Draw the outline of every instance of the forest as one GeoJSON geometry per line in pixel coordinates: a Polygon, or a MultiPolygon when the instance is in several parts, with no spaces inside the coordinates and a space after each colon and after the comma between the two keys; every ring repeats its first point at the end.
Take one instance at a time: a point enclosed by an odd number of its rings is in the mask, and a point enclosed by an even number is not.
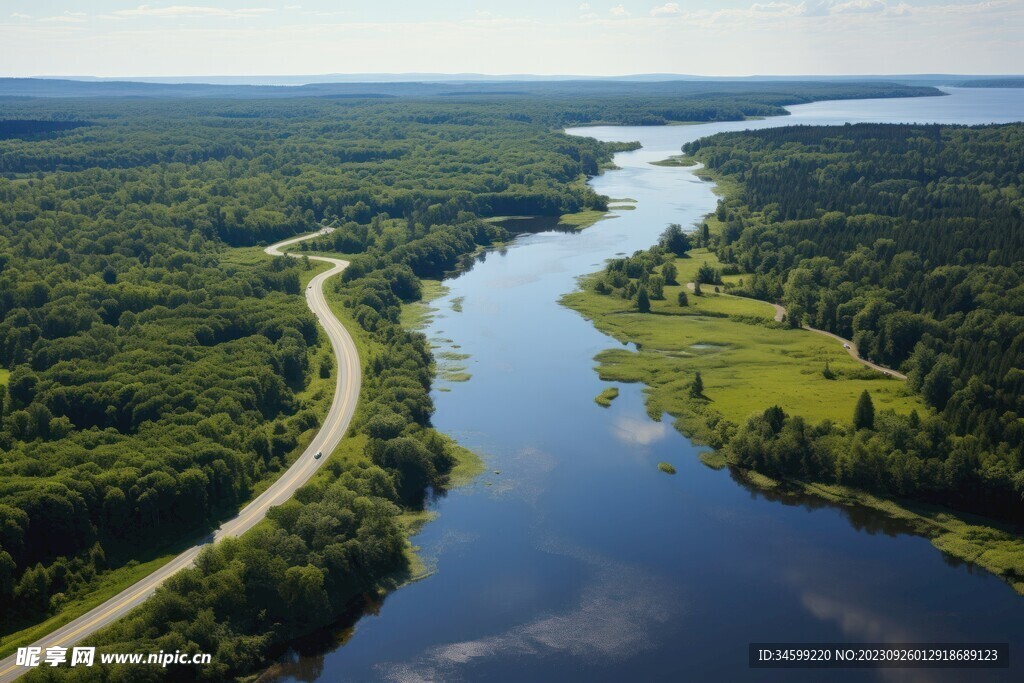
{"type": "Polygon", "coordinates": [[[719,260],[745,275],[733,293],[785,304],[791,326],[805,323],[854,340],[864,357],[900,370],[934,413],[902,417],[865,410],[850,426],[828,423],[813,425],[773,408],[742,426],[728,446],[737,463],[773,476],[843,484],[886,494],[916,498],[1015,522],[1024,522],[1024,174],[1024,126],[1017,124],[980,127],[863,124],[834,127],[793,127],[716,135],[688,144],[685,151],[705,163],[714,177],[733,182],[737,189],[720,202],[714,220],[720,228],[714,244],[719,260]]]}
{"type": "MultiPolygon", "coordinates": [[[[38,622],[92,589],[104,572],[203,532],[239,508],[262,482],[276,475],[320,421],[315,402],[303,393],[322,368],[319,331],[300,294],[304,263],[283,257],[246,263],[232,257],[232,247],[260,244],[332,223],[362,240],[344,250],[368,253],[347,274],[343,292],[359,322],[385,345],[366,381],[397,397],[389,419],[424,426],[429,419],[429,353],[422,341],[396,328],[398,301],[419,297],[417,275],[437,276],[455,267],[459,256],[508,234],[471,213],[535,212],[553,214],[604,206],[602,199],[575,181],[608,160],[615,147],[485,115],[456,124],[429,122],[435,109],[396,107],[387,122],[379,112],[316,102],[260,103],[260,124],[236,116],[236,103],[160,101],[115,106],[102,99],[67,103],[27,102],[34,112],[47,107],[73,121],[106,121],[49,137],[0,140],[2,162],[20,171],[0,180],[0,367],[11,372],[0,396],[0,597],[5,634],[38,622]]],[[[428,439],[429,455],[418,444],[400,441],[381,448],[377,458],[397,471],[410,461],[419,469],[395,485],[409,502],[448,465],[431,459],[444,448],[428,439]]]]}

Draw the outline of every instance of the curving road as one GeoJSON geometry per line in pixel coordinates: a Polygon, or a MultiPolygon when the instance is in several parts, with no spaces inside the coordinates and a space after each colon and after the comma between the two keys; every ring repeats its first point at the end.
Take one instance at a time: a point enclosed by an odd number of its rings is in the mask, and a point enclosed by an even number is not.
{"type": "MultiPolygon", "coordinates": [[[[802,329],[826,336],[842,343],[844,348],[853,359],[869,368],[901,380],[907,380],[905,375],[893,369],[880,365],[861,357],[859,350],[854,342],[827,331],[811,327],[807,325],[801,325],[802,329]]],[[[776,303],[764,302],[772,306],[775,312],[774,318],[775,322],[782,322],[786,314],[786,308],[776,303]]],[[[695,288],[693,282],[688,282],[687,287],[692,293],[695,288]]],[[[718,296],[738,296],[724,293],[717,293],[718,296]]]]}
{"type": "MultiPolygon", "coordinates": [[[[332,264],[332,268],[315,276],[310,282],[305,294],[309,306],[328,335],[337,361],[338,373],[332,405],[322,427],[302,454],[272,485],[201,543],[185,551],[156,571],[97,607],[32,644],[45,654],[46,648],[58,646],[68,648],[121,617],[148,598],[156,588],[178,571],[191,565],[203,548],[223,538],[239,536],[263,520],[270,508],[289,499],[297,489],[307,482],[327,458],[315,458],[316,452],[330,454],[346,433],[355,409],[361,385],[361,371],[357,351],[352,338],[330,310],[323,292],[323,283],[349,266],[347,261],[317,256],[308,257],[332,264]]],[[[12,681],[31,669],[16,664],[16,655],[11,655],[0,662],[0,683],[12,681]]],[[[282,248],[331,231],[325,230],[280,242],[266,248],[266,253],[273,256],[282,255],[282,248]]]]}

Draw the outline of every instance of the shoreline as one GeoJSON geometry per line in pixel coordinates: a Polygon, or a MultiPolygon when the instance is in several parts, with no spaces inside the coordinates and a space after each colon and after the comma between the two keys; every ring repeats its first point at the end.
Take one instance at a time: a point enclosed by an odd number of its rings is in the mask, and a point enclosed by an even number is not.
{"type": "MultiPolygon", "coordinates": [[[[923,537],[945,555],[984,569],[1007,583],[1018,594],[1024,596],[1024,541],[999,521],[920,502],[878,497],[869,492],[843,486],[793,480],[778,481],[755,471],[741,468],[729,459],[719,428],[723,417],[711,407],[701,405],[694,410],[664,411],[673,417],[673,426],[694,444],[710,446],[713,450],[700,454],[700,461],[713,470],[726,468],[757,491],[781,495],[802,494],[840,509],[858,507],[878,513],[905,525],[907,533],[923,537]]],[[[621,338],[599,325],[594,315],[580,307],[579,298],[590,293],[585,290],[585,282],[602,271],[580,277],[578,288],[560,298],[561,304],[587,319],[603,333],[621,341],[637,344],[637,339],[621,338]]],[[[606,353],[629,353],[611,347],[596,356],[598,374],[604,381],[641,381],[644,385],[645,401],[654,420],[664,406],[652,405],[652,385],[643,380],[626,380],[605,375],[606,353]]],[[[688,169],[692,175],[713,184],[712,191],[719,196],[728,196],[739,189],[735,182],[723,182],[703,166],[688,169]]],[[[880,372],[887,370],[858,357],[852,344],[846,351],[855,361],[880,372]]],[[[702,219],[714,232],[721,227],[713,211],[702,219]]],[[[734,297],[767,305],[774,304],[744,297],[734,297]]],[[[835,335],[822,333],[826,336],[845,341],[835,335]]],[[[893,373],[900,379],[906,379],[901,373],[893,373]]]]}

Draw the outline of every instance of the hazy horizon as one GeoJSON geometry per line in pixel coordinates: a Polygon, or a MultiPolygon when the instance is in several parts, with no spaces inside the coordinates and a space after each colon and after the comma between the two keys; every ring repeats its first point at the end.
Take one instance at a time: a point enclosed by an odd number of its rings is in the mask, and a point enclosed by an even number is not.
{"type": "Polygon", "coordinates": [[[530,82],[586,80],[591,81],[611,80],[627,82],[718,81],[815,81],[832,79],[843,80],[903,80],[918,79],[938,81],[947,78],[963,79],[1012,78],[1024,78],[1024,72],[988,73],[874,73],[852,74],[759,73],[730,76],[707,74],[656,73],[602,74],[477,73],[473,72],[376,72],[372,73],[329,73],[309,74],[291,73],[269,74],[174,74],[155,76],[143,76],[128,74],[105,76],[51,73],[0,78],[14,78],[83,81],[114,81],[174,84],[261,85],[304,85],[325,83],[482,82],[530,82]]]}

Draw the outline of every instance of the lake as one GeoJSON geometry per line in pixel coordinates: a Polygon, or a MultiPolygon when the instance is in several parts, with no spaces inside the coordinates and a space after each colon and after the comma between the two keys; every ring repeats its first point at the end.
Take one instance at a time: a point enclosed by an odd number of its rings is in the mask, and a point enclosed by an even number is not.
{"type": "Polygon", "coordinates": [[[618,212],[581,233],[540,232],[483,255],[471,270],[451,280],[428,332],[441,352],[468,354],[469,382],[436,382],[434,426],[485,456],[487,473],[432,505],[441,514],[414,539],[436,573],[395,592],[348,630],[322,634],[289,654],[266,679],[285,681],[842,681],[988,681],[1021,680],[1024,669],[1024,599],[995,576],[947,558],[928,542],[878,514],[751,491],[728,474],[701,465],[698,448],[664,422],[647,417],[641,385],[617,385],[621,393],[608,409],[592,401],[607,386],[594,371],[593,355],[616,344],[557,300],[576,286],[576,277],[600,269],[606,259],[649,247],[669,222],[691,225],[717,205],[711,185],[696,178],[690,169],[649,164],[677,153],[684,143],[716,132],[797,124],[840,124],[859,121],[974,123],[1024,121],[1024,90],[951,89],[948,97],[815,103],[791,107],[792,116],[756,121],[661,127],[594,127],[568,131],[605,140],[640,140],[644,148],[615,156],[618,167],[590,181],[595,190],[610,197],[637,199],[636,210],[618,212]],[[802,642],[1010,642],[1010,670],[749,670],[747,643],[784,640],[802,642]],[[659,472],[656,464],[664,459],[679,469],[675,477],[659,472]]]}

